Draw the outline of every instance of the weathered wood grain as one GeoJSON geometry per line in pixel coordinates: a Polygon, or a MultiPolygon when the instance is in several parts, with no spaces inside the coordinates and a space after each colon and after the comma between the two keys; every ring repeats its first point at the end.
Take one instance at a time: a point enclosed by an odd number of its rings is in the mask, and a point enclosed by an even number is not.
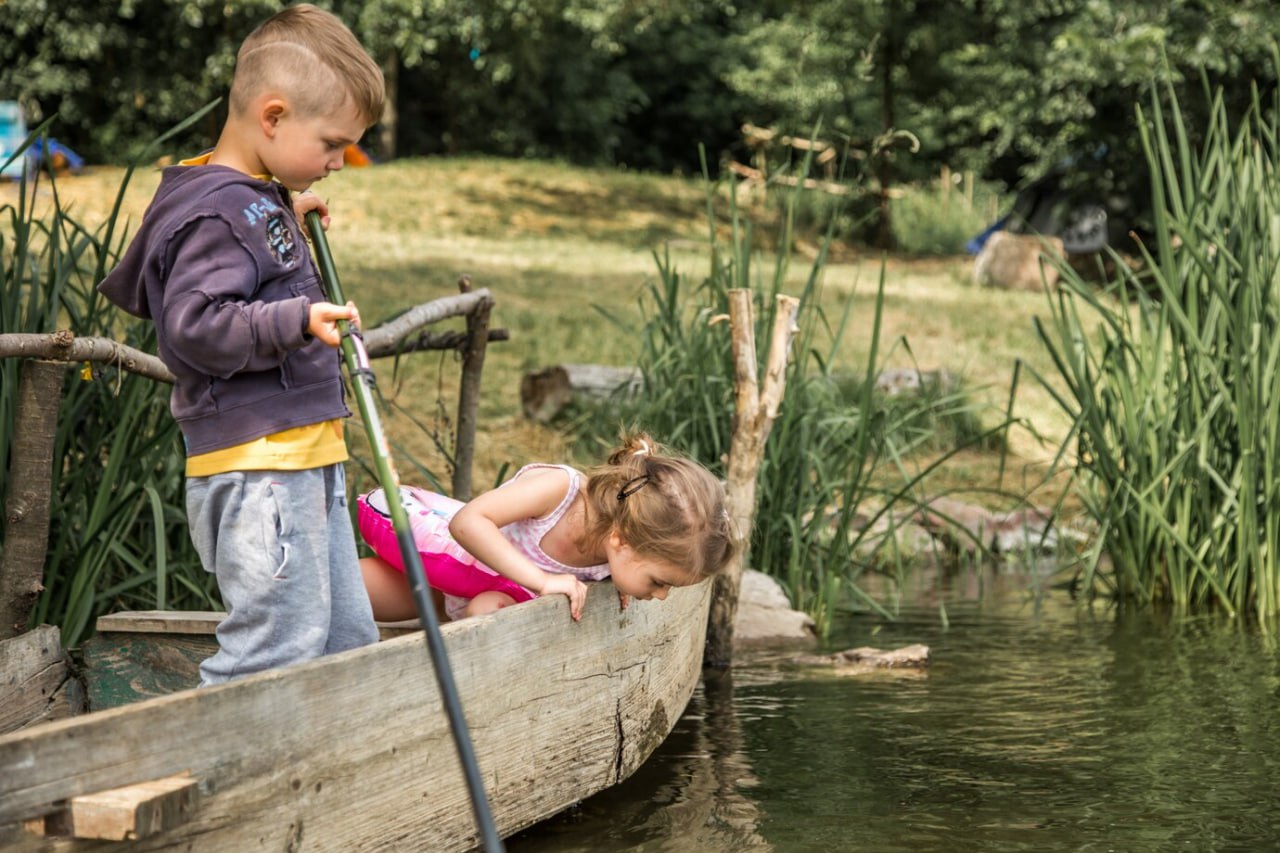
{"type": "Polygon", "coordinates": [[[49,535],[50,473],[56,434],[58,401],[66,366],[55,362],[28,360],[21,367],[13,422],[20,426],[13,434],[9,455],[4,507],[6,525],[4,546],[0,551],[0,640],[12,638],[24,632],[43,586],[44,565],[49,535]]]}
{"type": "MultiPolygon", "coordinates": [[[[0,737],[0,847],[16,851],[89,849],[83,841],[41,839],[23,829],[22,822],[49,813],[69,798],[189,771],[200,785],[201,806],[185,825],[132,844],[133,850],[158,850],[180,845],[189,850],[292,849],[329,850],[459,850],[474,847],[477,838],[467,791],[420,633],[217,687],[184,692],[0,737]]],[[[666,601],[636,602],[623,612],[611,583],[593,584],[582,622],[571,621],[564,597],[545,598],[442,628],[499,833],[509,835],[629,776],[670,732],[698,682],[710,589],[708,584],[673,591],[666,601]]]]}
{"type": "Polygon", "coordinates": [[[82,712],[85,706],[84,689],[73,675],[69,658],[61,646],[58,628],[44,625],[17,637],[0,642],[0,733],[11,732],[48,721],[69,717],[82,712]]]}
{"type": "Polygon", "coordinates": [[[128,611],[130,612],[103,615],[96,620],[95,627],[99,633],[123,633],[127,632],[146,633],[214,635],[218,624],[226,617],[225,612],[213,611],[128,611]]]}
{"type": "MultiPolygon", "coordinates": [[[[199,664],[217,651],[216,628],[227,614],[217,611],[132,611],[102,616],[96,621],[97,634],[82,644],[81,651],[89,708],[98,711],[195,687],[200,683],[199,664]]],[[[408,622],[377,622],[381,640],[421,630],[416,619],[408,622]]]]}
{"type": "Polygon", "coordinates": [[[194,687],[199,683],[199,663],[217,652],[217,641],[213,634],[139,633],[100,633],[82,644],[81,653],[84,664],[84,676],[90,708],[95,711],[121,706],[147,698],[163,696],[194,687]]]}
{"type": "Polygon", "coordinates": [[[98,839],[114,841],[136,840],[148,837],[185,823],[198,807],[199,795],[196,781],[187,774],[180,774],[171,777],[72,798],[63,809],[45,817],[43,821],[30,821],[25,824],[31,832],[46,836],[69,836],[78,839],[98,839]]]}

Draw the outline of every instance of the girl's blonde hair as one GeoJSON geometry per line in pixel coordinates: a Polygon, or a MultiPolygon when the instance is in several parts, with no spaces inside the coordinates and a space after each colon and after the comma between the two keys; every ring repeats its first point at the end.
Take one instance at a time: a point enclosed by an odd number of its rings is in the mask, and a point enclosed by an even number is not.
{"type": "Polygon", "coordinates": [[[640,556],[659,560],[686,569],[696,581],[718,573],[732,558],[735,548],[722,483],[698,462],[663,452],[663,448],[645,433],[626,435],[621,446],[613,451],[606,463],[590,470],[585,490],[587,524],[581,545],[596,550],[613,529],[621,539],[640,556]]]}
{"type": "Polygon", "coordinates": [[[243,42],[237,55],[235,72],[230,94],[230,108],[233,113],[243,113],[254,98],[266,91],[279,91],[302,114],[312,116],[336,110],[349,98],[368,128],[381,119],[385,102],[385,82],[381,71],[348,28],[335,15],[310,4],[299,4],[284,9],[261,24],[243,42]]]}

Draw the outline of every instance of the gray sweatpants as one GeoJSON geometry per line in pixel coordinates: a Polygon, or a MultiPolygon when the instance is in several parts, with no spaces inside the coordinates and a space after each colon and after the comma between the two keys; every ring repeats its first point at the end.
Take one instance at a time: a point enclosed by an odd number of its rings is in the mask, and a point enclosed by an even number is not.
{"type": "Polygon", "coordinates": [[[347,506],[344,468],[338,464],[304,471],[240,471],[187,479],[187,510],[191,534],[205,570],[213,572],[229,615],[217,627],[219,651],[200,665],[202,687],[375,642],[379,638],[359,568],[353,530],[347,506]]]}

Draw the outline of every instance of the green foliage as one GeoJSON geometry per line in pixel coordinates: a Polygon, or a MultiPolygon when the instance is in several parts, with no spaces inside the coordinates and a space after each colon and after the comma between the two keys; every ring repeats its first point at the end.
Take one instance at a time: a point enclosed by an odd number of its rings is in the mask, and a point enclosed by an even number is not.
{"type": "Polygon", "coordinates": [[[1219,607],[1230,613],[1270,617],[1280,612],[1280,399],[1280,184],[1277,179],[1280,103],[1253,90],[1253,107],[1235,128],[1223,96],[1211,99],[1197,145],[1189,118],[1169,86],[1166,105],[1155,97],[1138,122],[1153,180],[1154,244],[1145,255],[1149,274],[1143,281],[1126,268],[1113,293],[1100,295],[1068,270],[1050,322],[1040,329],[1068,390],[1057,399],[1075,422],[1076,472],[1084,504],[1101,533],[1085,581],[1105,583],[1119,598],[1171,602],[1180,609],[1219,607]],[[1097,311],[1102,321],[1092,332],[1081,321],[1081,304],[1097,311]],[[1112,573],[1098,571],[1104,554],[1111,561],[1112,573]]]}
{"type": "MultiPolygon", "coordinates": [[[[214,0],[127,0],[121,3],[68,3],[43,0],[8,0],[0,6],[0,91],[23,102],[31,122],[58,113],[60,139],[90,161],[129,162],[157,136],[157,129],[173,126],[206,103],[227,95],[239,43],[257,23],[278,9],[278,3],[265,0],[225,3],[214,0]]],[[[185,155],[206,148],[217,135],[220,115],[215,114],[175,140],[185,155]]]]}
{"type": "Polygon", "coordinates": [[[734,25],[734,6],[725,0],[706,0],[677,4],[647,2],[620,4],[607,0],[505,0],[480,6],[453,2],[420,3],[384,0],[358,4],[358,30],[376,56],[399,57],[400,153],[476,152],[521,157],[561,158],[580,163],[695,169],[698,142],[726,145],[737,136],[737,100],[720,79],[726,61],[724,36],[734,25]]]}
{"type": "Polygon", "coordinates": [[[995,196],[989,188],[980,186],[975,191],[963,192],[956,188],[944,188],[934,184],[906,187],[892,202],[892,225],[896,250],[908,255],[956,255],[964,253],[967,242],[986,227],[994,218],[993,211],[997,209],[995,196]]]}
{"type": "MultiPolygon", "coordinates": [[[[91,630],[95,616],[109,609],[207,608],[217,600],[212,581],[200,568],[187,532],[182,491],[185,457],[176,425],[168,411],[168,387],[110,366],[100,369],[70,365],[59,402],[51,482],[50,530],[43,589],[33,614],[33,623],[60,624],[65,644],[74,645],[91,630]]],[[[0,207],[6,241],[0,247],[1,333],[26,332],[48,333],[66,327],[79,336],[110,336],[138,349],[154,350],[153,328],[145,322],[118,323],[118,314],[99,295],[94,287],[121,251],[114,218],[95,230],[79,222],[59,203],[56,180],[39,178],[22,182],[16,203],[0,207]],[[37,212],[38,198],[52,198],[48,214],[37,212]]],[[[14,433],[23,426],[14,419],[19,359],[0,362],[0,455],[7,467],[14,433]]]]}
{"type": "MultiPolygon", "coordinates": [[[[958,448],[988,441],[993,433],[979,426],[972,406],[960,392],[936,390],[887,400],[865,378],[879,375],[879,332],[875,332],[864,375],[854,382],[831,373],[853,302],[833,318],[822,305],[825,245],[811,267],[801,293],[797,332],[786,374],[786,392],[765,451],[758,483],[758,503],[749,564],[779,579],[789,589],[794,605],[813,614],[824,632],[837,608],[854,603],[878,608],[858,584],[865,572],[903,568],[891,536],[876,542],[862,510],[874,521],[915,500],[914,493],[925,472],[909,472],[906,457],[921,449],[936,450],[944,459],[958,448]],[[955,442],[938,449],[939,435],[950,436],[955,442]]],[[[774,322],[775,300],[787,280],[792,255],[786,247],[765,259],[753,224],[730,194],[729,241],[724,245],[716,236],[715,186],[708,186],[711,261],[709,273],[692,286],[663,253],[657,256],[659,277],[642,297],[645,322],[640,363],[644,384],[636,399],[613,400],[602,410],[580,414],[579,429],[604,445],[612,440],[618,419],[638,426],[717,471],[723,471],[732,438],[735,384],[727,324],[719,322],[727,313],[729,289],[748,289],[753,295],[757,353],[763,358],[774,322]]],[[[777,245],[790,247],[792,216],[784,217],[777,245]]],[[[875,309],[878,317],[883,304],[883,278],[875,309]]],[[[804,190],[792,191],[792,210],[804,190]]]]}
{"type": "Polygon", "coordinates": [[[738,54],[745,59],[726,70],[726,80],[735,91],[751,100],[748,120],[795,134],[804,134],[819,116],[827,121],[832,131],[848,139],[878,127],[878,102],[864,97],[870,89],[877,32],[876,23],[859,14],[849,17],[851,3],[799,3],[778,13],[761,4],[751,14],[751,23],[734,39],[738,54]]]}
{"type": "MultiPolygon", "coordinates": [[[[393,83],[399,155],[469,152],[693,172],[699,143],[717,155],[746,159],[738,128],[746,121],[802,136],[821,120],[834,142],[867,158],[863,168],[886,186],[924,182],[944,165],[1012,185],[1064,168],[1075,189],[1118,208],[1146,199],[1142,154],[1129,120],[1131,104],[1142,94],[1154,69],[1183,96],[1205,78],[1222,89],[1229,116],[1247,109],[1247,80],[1276,81],[1268,60],[1280,23],[1265,0],[1143,2],[1139,0],[906,0],[894,4],[875,0],[698,0],[676,4],[654,0],[502,0],[480,5],[453,0],[335,0],[326,4],[350,24],[393,83]],[[919,139],[919,150],[909,153],[881,142],[904,129],[919,139]]],[[[105,5],[57,0],[8,0],[0,5],[0,92],[23,101],[32,122],[58,111],[66,143],[92,161],[126,161],[152,133],[227,92],[238,43],[280,4],[267,0],[133,0],[105,5]]],[[[199,151],[217,137],[219,114],[174,140],[171,154],[199,151]]]]}
{"type": "Polygon", "coordinates": [[[1247,108],[1248,80],[1276,80],[1268,57],[1279,30],[1269,5],[1259,1],[1202,3],[1185,0],[1156,4],[1131,0],[1104,3],[1050,0],[985,2],[971,36],[937,59],[947,85],[930,126],[912,127],[923,137],[945,139],[947,147],[969,149],[969,157],[952,165],[977,168],[989,176],[1010,182],[1042,176],[1065,162],[1073,164],[1067,177],[1096,198],[1118,195],[1140,205],[1146,197],[1142,149],[1131,123],[1132,105],[1144,95],[1153,73],[1184,96],[1198,88],[1202,74],[1234,95],[1225,104],[1234,117],[1247,108]]]}

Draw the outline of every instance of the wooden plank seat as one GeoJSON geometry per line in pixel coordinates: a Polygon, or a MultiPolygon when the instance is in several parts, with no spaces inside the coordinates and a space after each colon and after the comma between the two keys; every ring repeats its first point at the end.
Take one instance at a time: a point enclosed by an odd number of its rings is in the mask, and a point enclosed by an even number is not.
{"type": "MultiPolygon", "coordinates": [[[[82,645],[81,654],[90,710],[103,710],[155,696],[165,695],[196,686],[199,681],[199,663],[216,652],[215,629],[226,613],[219,611],[127,611],[103,616],[96,621],[97,634],[82,645]]],[[[378,623],[380,638],[386,639],[421,630],[417,620],[378,623]]]]}
{"type": "Polygon", "coordinates": [[[195,814],[199,804],[200,794],[197,780],[188,774],[184,773],[160,779],[73,797],[60,809],[42,817],[25,822],[26,830],[38,836],[119,841],[136,841],[182,826],[195,814]]]}

